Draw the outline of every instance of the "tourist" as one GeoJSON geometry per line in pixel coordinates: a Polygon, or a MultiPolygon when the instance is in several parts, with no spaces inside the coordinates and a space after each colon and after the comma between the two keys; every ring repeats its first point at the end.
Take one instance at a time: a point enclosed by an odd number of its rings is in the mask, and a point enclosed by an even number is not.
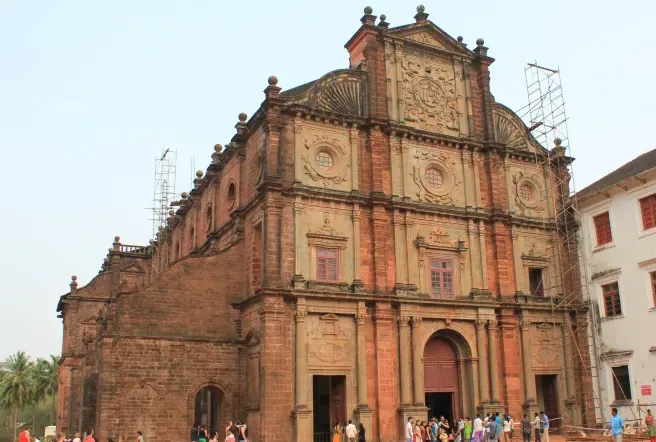
{"type": "Polygon", "coordinates": [[[452,432],[449,438],[451,440],[453,440],[457,442],[461,442],[461,429],[459,423],[461,422],[459,421],[456,423],[455,421],[452,428],[452,432]]]}
{"type": "Polygon", "coordinates": [[[621,416],[619,416],[617,408],[612,408],[611,412],[612,416],[609,427],[612,433],[613,438],[615,442],[622,442],[622,436],[624,424],[623,420],[621,416]]]}
{"type": "Polygon", "coordinates": [[[504,440],[506,442],[510,441],[512,439],[511,432],[511,422],[509,418],[510,417],[506,415],[504,418],[502,425],[504,440]]]}
{"type": "Polygon", "coordinates": [[[347,437],[347,442],[356,442],[357,436],[357,430],[356,426],[352,423],[352,420],[349,420],[347,425],[345,429],[346,439],[347,437]]]}
{"type": "Polygon", "coordinates": [[[651,410],[649,408],[647,411],[647,415],[645,419],[646,427],[647,425],[648,434],[650,438],[650,442],[656,442],[656,422],[651,410]]]}
{"type": "Polygon", "coordinates": [[[414,442],[420,442],[422,441],[421,436],[421,422],[418,420],[415,421],[414,434],[414,439],[413,437],[414,442]]]}
{"type": "Polygon", "coordinates": [[[405,431],[406,438],[406,442],[413,442],[413,434],[414,436],[413,427],[413,417],[408,417],[408,420],[406,426],[406,433],[405,431]]]}
{"type": "Polygon", "coordinates": [[[93,428],[89,428],[84,439],[84,442],[95,442],[94,434],[94,430],[93,428]]]}
{"type": "Polygon", "coordinates": [[[144,442],[144,440],[143,433],[141,431],[137,431],[137,442],[144,442]]]}
{"type": "Polygon", "coordinates": [[[464,428],[464,442],[470,442],[472,438],[472,423],[470,417],[466,416],[468,417],[465,417],[464,428]]]}
{"type": "Polygon", "coordinates": [[[39,436],[34,436],[33,439],[34,442],[41,442],[38,437],[39,436]]]}
{"type": "Polygon", "coordinates": [[[484,434],[484,425],[483,420],[480,419],[480,415],[478,413],[475,418],[473,424],[473,428],[474,440],[480,442],[484,441],[483,440],[484,434]]]}
{"type": "Polygon", "coordinates": [[[66,441],[65,436],[63,433],[58,433],[55,440],[57,442],[64,442],[66,441]]]}
{"type": "Polygon", "coordinates": [[[338,420],[332,430],[333,437],[332,438],[332,442],[341,442],[341,438],[342,430],[341,424],[338,420]]]}
{"type": "Polygon", "coordinates": [[[541,440],[542,428],[540,417],[538,413],[536,411],[533,422],[534,427],[535,441],[538,442],[541,440]]]}
{"type": "Polygon", "coordinates": [[[198,427],[195,423],[194,425],[192,425],[190,433],[190,441],[193,442],[198,442],[199,438],[198,431],[198,427]]]}
{"type": "Polygon", "coordinates": [[[524,414],[524,416],[521,422],[521,428],[523,440],[523,442],[531,442],[531,436],[532,424],[530,418],[529,420],[528,414],[524,414]]]}
{"type": "Polygon", "coordinates": [[[429,425],[431,440],[432,442],[436,442],[438,439],[439,427],[438,429],[437,419],[434,417],[432,417],[429,425]]]}
{"type": "Polygon", "coordinates": [[[199,438],[199,442],[207,442],[208,440],[208,435],[206,430],[202,424],[198,426],[199,438]]]}
{"type": "Polygon", "coordinates": [[[493,420],[491,415],[488,413],[485,418],[483,422],[484,428],[484,441],[487,442],[489,441],[489,433],[490,429],[488,425],[491,420],[493,420]]]}
{"type": "Polygon", "coordinates": [[[232,425],[227,429],[225,441],[223,442],[235,442],[235,437],[233,431],[232,425]]]}
{"type": "Polygon", "coordinates": [[[549,420],[548,416],[543,412],[545,411],[541,411],[540,414],[541,433],[542,437],[541,440],[544,442],[548,442],[549,440],[549,420]]]}
{"type": "Polygon", "coordinates": [[[508,415],[508,419],[510,427],[510,439],[511,441],[514,435],[515,424],[513,419],[512,416],[508,415]]]}
{"type": "Polygon", "coordinates": [[[248,428],[246,422],[245,422],[238,426],[239,433],[238,436],[238,441],[241,442],[246,442],[248,441],[247,434],[248,428]]]}
{"type": "Polygon", "coordinates": [[[19,435],[19,442],[30,442],[30,429],[28,425],[24,426],[23,430],[19,435]]]}
{"type": "Polygon", "coordinates": [[[494,442],[498,441],[498,437],[499,427],[495,416],[490,418],[486,426],[486,428],[488,435],[488,441],[490,442],[494,442]]]}
{"type": "Polygon", "coordinates": [[[362,423],[359,423],[358,436],[358,442],[366,442],[365,429],[365,428],[362,423]]]}
{"type": "Polygon", "coordinates": [[[74,436],[73,442],[81,442],[81,436],[79,432],[77,433],[75,433],[74,436]]]}
{"type": "Polygon", "coordinates": [[[448,441],[448,436],[446,432],[443,428],[440,428],[439,432],[439,441],[442,442],[448,441]]]}
{"type": "Polygon", "coordinates": [[[449,426],[448,420],[445,419],[444,416],[440,416],[439,428],[444,429],[446,434],[447,434],[450,427],[449,426]]]}

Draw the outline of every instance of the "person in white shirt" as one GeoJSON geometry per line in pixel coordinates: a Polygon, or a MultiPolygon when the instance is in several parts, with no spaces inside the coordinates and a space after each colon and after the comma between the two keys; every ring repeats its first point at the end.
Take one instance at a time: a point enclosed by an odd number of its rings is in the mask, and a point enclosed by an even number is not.
{"type": "Polygon", "coordinates": [[[474,440],[480,442],[484,441],[483,440],[483,422],[480,418],[480,415],[477,414],[475,420],[474,418],[473,427],[474,440]]]}
{"type": "Polygon", "coordinates": [[[80,433],[75,433],[74,437],[73,442],[81,442],[80,433]]]}
{"type": "Polygon", "coordinates": [[[351,420],[349,420],[347,425],[345,429],[345,432],[347,439],[348,442],[356,442],[357,440],[357,429],[355,425],[353,424],[351,420]]]}
{"type": "Polygon", "coordinates": [[[406,426],[406,442],[413,442],[413,417],[409,417],[406,426]]]}

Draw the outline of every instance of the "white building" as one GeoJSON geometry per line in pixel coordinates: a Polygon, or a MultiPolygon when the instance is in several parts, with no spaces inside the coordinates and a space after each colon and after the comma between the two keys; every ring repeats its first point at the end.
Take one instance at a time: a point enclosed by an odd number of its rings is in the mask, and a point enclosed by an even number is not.
{"type": "MultiPolygon", "coordinates": [[[[596,307],[597,329],[596,349],[593,356],[593,365],[597,367],[598,381],[595,386],[597,396],[600,400],[602,417],[608,422],[611,407],[616,407],[627,422],[638,417],[638,404],[652,404],[651,408],[656,410],[656,149],[638,157],[577,193],[585,248],[584,256],[587,263],[588,293],[596,307]]],[[[642,407],[643,419],[646,408],[642,407]]]]}

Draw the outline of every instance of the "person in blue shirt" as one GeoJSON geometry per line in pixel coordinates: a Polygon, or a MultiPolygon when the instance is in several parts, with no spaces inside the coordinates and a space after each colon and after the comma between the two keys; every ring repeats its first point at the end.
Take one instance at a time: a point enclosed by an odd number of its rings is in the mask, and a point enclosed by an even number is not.
{"type": "Polygon", "coordinates": [[[548,442],[549,440],[549,419],[547,415],[542,411],[540,413],[540,419],[542,427],[541,440],[544,442],[548,442]]]}
{"type": "Polygon", "coordinates": [[[622,417],[618,415],[618,411],[616,407],[611,409],[612,416],[609,427],[611,431],[613,436],[614,442],[622,442],[622,436],[624,424],[622,417]]]}
{"type": "Polygon", "coordinates": [[[496,412],[495,415],[495,420],[497,423],[497,428],[500,429],[502,428],[502,422],[500,417],[500,413],[498,412],[496,412]]]}

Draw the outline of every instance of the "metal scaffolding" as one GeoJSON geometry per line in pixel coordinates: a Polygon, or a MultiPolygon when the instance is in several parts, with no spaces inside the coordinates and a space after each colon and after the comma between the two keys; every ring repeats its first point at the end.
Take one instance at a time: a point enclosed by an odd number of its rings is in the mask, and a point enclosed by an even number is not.
{"type": "MultiPolygon", "coordinates": [[[[553,333],[556,338],[556,324],[565,311],[563,330],[572,347],[569,357],[579,381],[574,383],[575,394],[581,422],[596,423],[605,420],[598,411],[603,409],[601,398],[595,393],[599,390],[599,313],[596,303],[588,295],[587,287],[588,277],[584,238],[579,229],[579,217],[572,159],[560,70],[543,67],[534,62],[526,64],[525,73],[528,104],[517,113],[525,121],[532,135],[545,149],[536,155],[536,161],[544,171],[548,189],[546,196],[553,217],[546,221],[555,232],[547,255],[551,271],[544,283],[544,293],[558,294],[551,303],[554,323],[553,333]]],[[[564,427],[577,425],[569,415],[570,423],[565,417],[562,423],[564,427]]],[[[562,338],[553,342],[564,342],[562,338]]]]}

